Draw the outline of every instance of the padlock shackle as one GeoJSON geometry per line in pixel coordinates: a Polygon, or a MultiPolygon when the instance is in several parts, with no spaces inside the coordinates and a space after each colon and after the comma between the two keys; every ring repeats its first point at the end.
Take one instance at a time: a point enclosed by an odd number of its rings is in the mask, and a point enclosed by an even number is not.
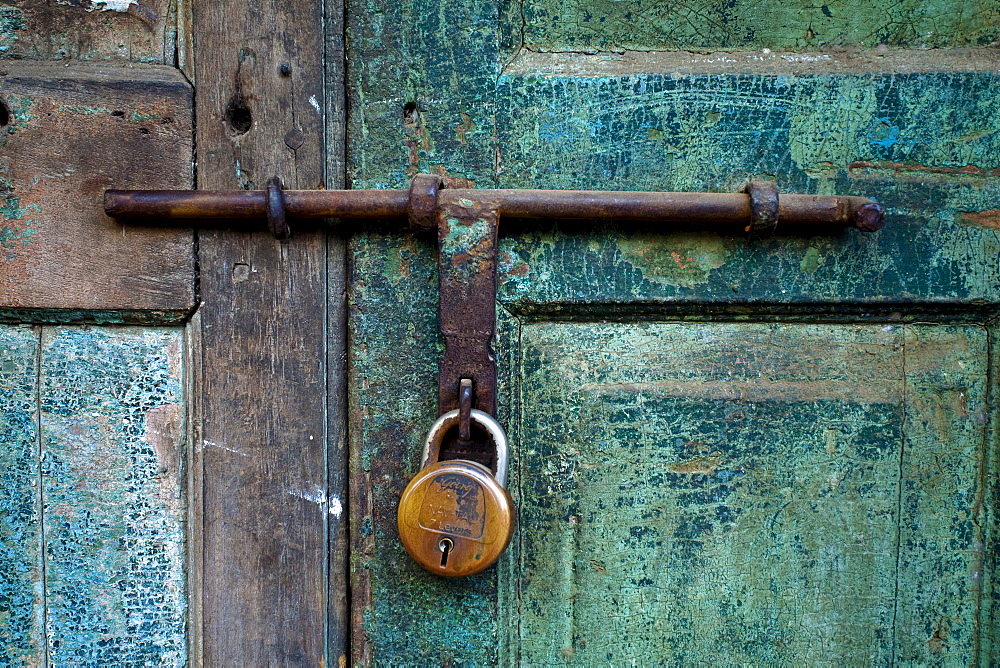
{"type": "MultiPolygon", "coordinates": [[[[506,481],[509,456],[509,445],[507,437],[501,425],[490,415],[477,409],[471,409],[470,417],[473,422],[477,423],[487,432],[494,444],[496,453],[496,470],[492,473],[501,487],[506,487],[506,481]]],[[[459,409],[454,409],[440,416],[432,426],[425,441],[421,462],[421,469],[437,462],[441,444],[447,432],[459,424],[459,409]]]]}

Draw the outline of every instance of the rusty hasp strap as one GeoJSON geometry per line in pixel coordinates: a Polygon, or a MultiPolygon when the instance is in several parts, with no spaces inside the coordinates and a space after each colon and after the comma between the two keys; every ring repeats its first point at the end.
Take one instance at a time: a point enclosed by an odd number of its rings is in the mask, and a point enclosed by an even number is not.
{"type": "MultiPolygon", "coordinates": [[[[883,206],[863,197],[831,195],[779,195],[773,182],[751,181],[743,193],[686,193],[611,191],[565,191],[514,189],[483,190],[455,189],[446,191],[467,200],[496,202],[496,215],[509,218],[606,219],[668,223],[730,225],[741,231],[787,229],[830,226],[851,227],[870,233],[881,228],[883,220],[883,206]]],[[[419,229],[432,229],[436,223],[435,207],[441,182],[435,175],[416,175],[409,190],[280,190],[275,180],[265,191],[162,191],[108,190],[105,194],[105,213],[138,225],[177,225],[178,220],[200,219],[202,225],[211,220],[248,221],[246,229],[263,229],[266,220],[280,233],[285,229],[277,224],[275,214],[279,205],[288,220],[403,218],[419,229]]]]}
{"type": "Polygon", "coordinates": [[[496,253],[499,217],[499,200],[486,197],[468,199],[454,192],[420,189],[424,193],[413,201],[420,203],[411,208],[411,224],[421,225],[415,218],[430,210],[436,213],[439,266],[439,326],[445,342],[445,351],[439,365],[439,388],[438,411],[440,415],[459,409],[459,428],[442,440],[439,459],[471,459],[496,470],[495,449],[486,434],[472,432],[469,417],[472,407],[494,417],[496,409],[496,363],[492,347],[496,324],[496,253]]]}

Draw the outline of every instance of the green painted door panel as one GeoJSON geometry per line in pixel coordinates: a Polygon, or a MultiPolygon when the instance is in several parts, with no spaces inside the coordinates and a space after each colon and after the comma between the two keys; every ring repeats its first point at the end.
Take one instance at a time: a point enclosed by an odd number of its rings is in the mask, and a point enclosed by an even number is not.
{"type": "Polygon", "coordinates": [[[985,436],[987,336],[979,327],[785,324],[527,322],[521,328],[517,468],[521,517],[516,580],[507,585],[519,612],[510,657],[525,664],[640,665],[652,658],[667,665],[792,664],[882,665],[943,659],[966,666],[975,658],[982,562],[982,458],[985,436]]]}
{"type": "Polygon", "coordinates": [[[995,612],[990,565],[995,554],[991,454],[996,442],[989,404],[991,335],[981,325],[892,323],[808,324],[821,316],[800,314],[791,322],[747,322],[748,316],[717,316],[714,321],[678,322],[676,314],[618,314],[621,305],[593,305],[589,313],[540,312],[537,302],[506,302],[499,306],[500,417],[512,441],[511,487],[522,516],[514,544],[496,569],[463,581],[440,580],[421,571],[404,553],[395,534],[395,506],[404,483],[418,468],[421,443],[435,410],[435,363],[440,350],[436,329],[433,248],[419,239],[357,238],[351,331],[356,476],[370,494],[360,526],[357,568],[369,585],[364,627],[375,663],[549,665],[647,664],[688,665],[835,663],[843,665],[988,664],[995,612]]]}
{"type": "Polygon", "coordinates": [[[929,2],[917,0],[861,3],[849,0],[830,0],[824,4],[798,0],[700,0],[684,3],[667,3],[651,0],[526,0],[512,5],[522,16],[520,31],[526,47],[535,51],[590,52],[632,50],[716,50],[758,48],[815,50],[832,47],[874,48],[880,46],[922,48],[991,45],[1000,37],[1000,9],[992,0],[929,2]]]}
{"type": "Polygon", "coordinates": [[[187,653],[182,476],[184,420],[183,331],[177,328],[0,326],[0,463],[0,633],[3,665],[113,665],[124,661],[131,665],[185,665],[187,653]]]}
{"type": "Polygon", "coordinates": [[[867,195],[886,205],[887,225],[881,232],[775,236],[764,238],[621,225],[502,221],[498,273],[499,418],[512,439],[511,487],[522,516],[512,547],[495,568],[461,582],[436,579],[412,564],[397,541],[395,515],[399,494],[419,465],[422,441],[436,414],[437,276],[433,238],[371,230],[351,239],[350,334],[353,568],[356,660],[382,665],[997,665],[996,516],[996,319],[1000,297],[1000,101],[996,50],[984,47],[997,39],[996,3],[764,3],[691,3],[455,0],[350,0],[349,165],[354,187],[401,187],[419,170],[486,187],[738,191],[748,177],[774,178],[783,192],[867,195]]]}

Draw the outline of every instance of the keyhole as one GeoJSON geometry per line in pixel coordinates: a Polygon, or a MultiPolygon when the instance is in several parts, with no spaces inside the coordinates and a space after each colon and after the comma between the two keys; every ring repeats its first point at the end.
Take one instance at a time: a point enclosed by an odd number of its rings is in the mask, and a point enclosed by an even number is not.
{"type": "Polygon", "coordinates": [[[450,551],[453,549],[454,545],[453,541],[449,538],[442,538],[438,544],[438,548],[442,551],[442,556],[440,564],[442,568],[446,567],[450,551]]]}

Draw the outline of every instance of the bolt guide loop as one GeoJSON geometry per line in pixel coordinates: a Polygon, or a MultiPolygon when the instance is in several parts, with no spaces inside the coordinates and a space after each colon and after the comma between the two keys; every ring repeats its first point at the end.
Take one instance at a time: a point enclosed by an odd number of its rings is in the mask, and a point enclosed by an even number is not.
{"type": "Polygon", "coordinates": [[[466,576],[482,571],[497,560],[513,536],[517,513],[505,485],[509,447],[504,430],[495,419],[497,374],[492,345],[495,334],[496,252],[499,218],[604,219],[728,227],[753,238],[783,231],[816,233],[825,228],[852,227],[866,233],[880,230],[885,215],[880,203],[854,196],[780,195],[774,182],[751,180],[741,193],[691,193],[446,189],[440,177],[423,173],[414,177],[409,190],[365,190],[313,191],[283,190],[277,177],[270,180],[265,191],[147,191],[108,190],[105,194],[106,214],[139,225],[177,225],[177,220],[224,221],[240,229],[269,229],[277,240],[291,238],[293,220],[405,218],[411,229],[437,230],[440,291],[439,321],[446,348],[439,367],[438,418],[427,435],[420,470],[403,492],[398,511],[399,536],[408,553],[426,570],[442,576],[466,576]]]}

